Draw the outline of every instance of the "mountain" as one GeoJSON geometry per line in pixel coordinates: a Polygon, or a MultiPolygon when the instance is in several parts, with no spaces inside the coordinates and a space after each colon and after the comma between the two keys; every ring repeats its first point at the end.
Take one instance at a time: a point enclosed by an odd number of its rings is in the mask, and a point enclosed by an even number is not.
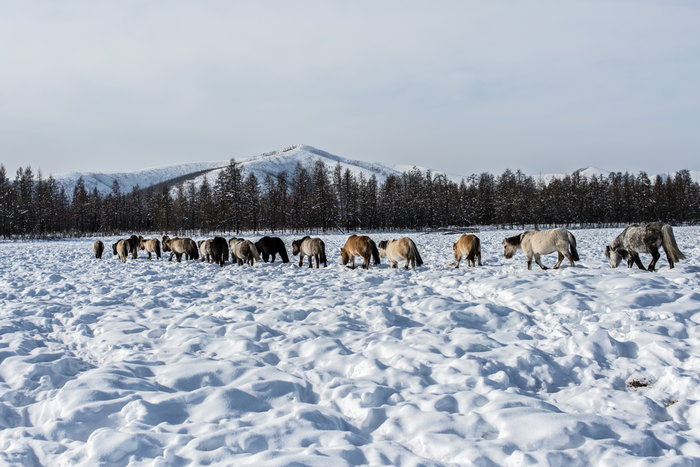
{"type": "MultiPolygon", "coordinates": [[[[228,160],[190,163],[118,173],[88,173],[74,172],[54,178],[66,189],[66,193],[71,196],[77,180],[82,176],[87,190],[92,191],[95,187],[103,195],[110,193],[116,179],[122,193],[129,193],[134,187],[145,188],[160,184],[167,184],[173,191],[179,183],[193,181],[198,187],[205,177],[212,186],[219,174],[228,164],[228,160]]],[[[392,167],[379,163],[372,163],[344,158],[310,146],[301,144],[251,157],[235,158],[241,167],[244,178],[253,173],[261,184],[267,175],[275,176],[284,170],[291,175],[298,163],[310,168],[317,160],[322,160],[330,171],[339,163],[342,170],[348,169],[355,175],[363,174],[367,178],[374,175],[380,184],[390,175],[398,175],[415,167],[406,165],[392,167]]],[[[588,178],[601,176],[606,177],[611,173],[599,168],[589,167],[575,171],[588,178]]],[[[537,180],[542,179],[546,184],[556,178],[562,178],[567,174],[551,173],[532,175],[537,180]]],[[[469,175],[447,174],[448,179],[458,183],[469,175]]],[[[693,180],[700,183],[700,171],[689,171],[693,180]]],[[[653,181],[657,174],[649,174],[649,178],[653,181]]],[[[660,174],[665,181],[670,174],[660,174]]],[[[429,169],[424,167],[416,167],[424,172],[429,169]]],[[[442,173],[432,169],[432,173],[442,173]]]]}
{"type": "MultiPolygon", "coordinates": [[[[193,181],[198,187],[205,177],[213,186],[219,173],[229,164],[228,160],[207,162],[191,163],[139,170],[131,172],[109,173],[85,173],[75,172],[55,177],[58,182],[63,185],[70,197],[78,179],[82,177],[88,192],[96,187],[102,195],[111,192],[115,180],[118,182],[122,193],[130,192],[134,187],[146,188],[153,185],[165,183],[173,187],[182,182],[193,181]]],[[[307,145],[295,145],[284,149],[250,157],[236,158],[241,167],[243,176],[253,173],[261,183],[267,175],[275,176],[285,170],[291,176],[298,162],[309,168],[318,160],[322,160],[331,171],[339,162],[342,170],[348,169],[355,175],[363,174],[367,178],[374,175],[381,184],[389,175],[399,175],[401,171],[379,163],[372,163],[344,158],[307,145]]]]}

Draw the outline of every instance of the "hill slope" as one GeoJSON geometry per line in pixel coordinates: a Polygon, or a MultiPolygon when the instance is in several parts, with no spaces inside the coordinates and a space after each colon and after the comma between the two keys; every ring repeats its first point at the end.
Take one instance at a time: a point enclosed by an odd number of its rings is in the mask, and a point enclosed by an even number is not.
{"type": "MultiPolygon", "coordinates": [[[[145,188],[153,185],[166,184],[173,189],[181,182],[193,181],[198,187],[205,178],[213,185],[220,171],[228,165],[228,160],[190,163],[118,173],[87,173],[75,172],[56,177],[57,181],[62,184],[70,197],[78,179],[82,176],[87,190],[92,191],[95,187],[103,195],[111,193],[114,181],[118,182],[122,193],[130,192],[134,187],[145,188]]],[[[261,184],[267,175],[274,177],[283,171],[291,174],[298,163],[310,168],[317,160],[323,161],[331,171],[339,163],[342,170],[348,169],[355,175],[363,174],[367,178],[374,175],[381,184],[389,175],[398,175],[414,166],[404,165],[392,167],[379,163],[373,163],[344,158],[308,145],[295,145],[287,148],[251,157],[235,158],[241,165],[244,178],[253,172],[261,184]]],[[[607,177],[610,172],[602,169],[590,167],[575,171],[586,177],[600,176],[607,177]]],[[[556,178],[562,178],[567,174],[557,173],[533,175],[535,179],[541,179],[547,183],[556,178]]],[[[449,174],[448,178],[458,183],[462,177],[466,178],[469,174],[449,174]]],[[[700,183],[700,171],[690,171],[692,180],[700,183]]],[[[649,174],[649,178],[653,181],[657,174],[649,174]]],[[[664,180],[670,174],[660,174],[664,180]]],[[[429,169],[420,167],[421,171],[429,169]]]]}

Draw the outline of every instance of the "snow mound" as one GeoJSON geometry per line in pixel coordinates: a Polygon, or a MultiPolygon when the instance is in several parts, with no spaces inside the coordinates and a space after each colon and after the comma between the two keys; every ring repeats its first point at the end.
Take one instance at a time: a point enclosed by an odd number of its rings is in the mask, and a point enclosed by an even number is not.
{"type": "MultiPolygon", "coordinates": [[[[670,270],[662,257],[657,273],[608,266],[601,251],[620,229],[575,230],[581,260],[575,268],[527,271],[523,254],[504,260],[500,241],[514,231],[481,231],[484,267],[451,269],[452,244],[458,235],[412,234],[426,264],[416,271],[394,270],[384,263],[367,271],[345,269],[338,258],[345,235],[324,235],[330,267],[316,270],[290,263],[259,263],[252,267],[138,258],[123,264],[110,255],[100,261],[91,256],[91,240],[1,243],[0,277],[0,465],[198,465],[214,463],[232,465],[521,465],[525,464],[696,465],[700,454],[700,255],[699,227],[675,228],[678,244],[688,258],[670,270]]],[[[372,234],[376,241],[397,236],[372,234]]],[[[289,247],[293,236],[282,237],[289,247]]]]}

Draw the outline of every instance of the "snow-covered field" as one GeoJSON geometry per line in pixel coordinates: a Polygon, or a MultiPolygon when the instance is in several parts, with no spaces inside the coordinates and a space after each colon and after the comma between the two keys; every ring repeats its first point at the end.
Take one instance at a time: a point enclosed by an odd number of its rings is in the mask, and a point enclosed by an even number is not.
{"type": "MultiPolygon", "coordinates": [[[[327,269],[298,268],[295,263],[221,267],[199,262],[149,261],[144,257],[121,264],[108,250],[101,261],[91,256],[91,241],[0,243],[0,464],[18,465],[334,465],[578,465],[698,465],[700,457],[700,227],[676,227],[676,239],[688,259],[670,270],[662,253],[659,272],[608,268],[602,249],[622,229],[574,230],[581,259],[578,267],[527,271],[523,253],[505,261],[500,243],[511,231],[482,231],[484,267],[449,269],[455,235],[412,234],[426,264],[417,271],[391,270],[384,264],[368,271],[343,269],[338,254],[346,236],[324,234],[330,264],[327,269]]],[[[544,262],[552,266],[556,255],[549,255],[544,262]]],[[[372,234],[377,241],[390,236],[372,234]]]]}

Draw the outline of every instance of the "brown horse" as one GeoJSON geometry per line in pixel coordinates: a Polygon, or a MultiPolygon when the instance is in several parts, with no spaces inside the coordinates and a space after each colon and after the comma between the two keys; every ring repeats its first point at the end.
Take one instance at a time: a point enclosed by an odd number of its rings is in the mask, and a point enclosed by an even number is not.
{"type": "Polygon", "coordinates": [[[309,268],[312,268],[312,258],[316,258],[316,267],[320,269],[320,263],[323,262],[325,268],[327,266],[327,262],[325,250],[325,243],[319,238],[313,238],[306,236],[301,239],[296,240],[292,242],[293,255],[300,254],[299,267],[302,267],[304,257],[309,256],[309,268]]]}
{"type": "Polygon", "coordinates": [[[399,261],[406,260],[405,269],[409,269],[409,262],[415,271],[416,266],[422,266],[423,262],[415,244],[409,237],[404,237],[398,240],[394,239],[388,241],[384,240],[379,243],[379,250],[380,256],[388,258],[392,268],[397,268],[399,261]]]}
{"type": "Polygon", "coordinates": [[[242,265],[246,263],[253,267],[255,261],[260,261],[261,259],[254,244],[251,241],[234,237],[229,240],[229,249],[233,260],[237,262],[238,265],[242,265]]]}
{"type": "Polygon", "coordinates": [[[155,239],[146,239],[142,236],[139,236],[139,249],[144,250],[148,253],[148,260],[152,259],[152,253],[154,253],[158,259],[161,259],[161,245],[159,240],[154,238],[155,239]]]}
{"type": "Polygon", "coordinates": [[[256,248],[262,256],[264,262],[267,262],[271,255],[271,262],[274,263],[276,255],[279,254],[283,263],[288,263],[289,260],[284,243],[281,238],[265,236],[255,243],[256,248]]]}
{"type": "Polygon", "coordinates": [[[190,238],[166,238],[163,244],[163,250],[172,252],[168,260],[171,261],[174,254],[178,263],[181,262],[182,256],[184,253],[188,259],[193,260],[199,259],[199,252],[196,243],[190,238]]]}
{"type": "Polygon", "coordinates": [[[362,266],[365,270],[369,268],[370,257],[372,257],[374,261],[374,265],[380,264],[380,256],[375,242],[365,235],[351,235],[347,240],[345,244],[341,249],[341,256],[343,264],[346,265],[350,262],[350,268],[355,269],[355,256],[360,256],[365,260],[362,266]]]}
{"type": "Polygon", "coordinates": [[[481,256],[481,250],[480,239],[474,235],[470,234],[463,234],[453,246],[454,256],[457,261],[455,267],[458,268],[463,256],[465,257],[467,265],[470,267],[475,267],[475,257],[478,258],[478,265],[482,267],[481,256]]]}
{"type": "Polygon", "coordinates": [[[93,243],[93,251],[97,259],[101,259],[104,249],[104,244],[102,241],[98,240],[93,243]]]}

